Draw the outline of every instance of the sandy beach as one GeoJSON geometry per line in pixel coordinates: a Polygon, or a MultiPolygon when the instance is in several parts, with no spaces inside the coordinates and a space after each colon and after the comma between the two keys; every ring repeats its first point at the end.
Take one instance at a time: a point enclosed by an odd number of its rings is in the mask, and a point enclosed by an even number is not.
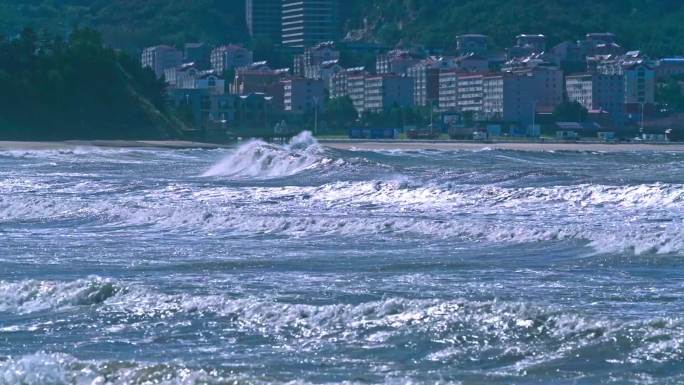
{"type": "Polygon", "coordinates": [[[0,151],[23,150],[49,150],[68,149],[88,147],[117,148],[163,148],[174,149],[203,148],[210,149],[231,147],[230,145],[174,140],[148,141],[114,140],[104,140],[82,141],[0,141],[0,151]]]}
{"type": "Polygon", "coordinates": [[[684,152],[684,143],[665,143],[661,144],[641,143],[627,143],[615,144],[595,142],[584,143],[540,142],[494,142],[490,143],[457,141],[366,141],[322,140],[322,144],[331,148],[350,150],[440,150],[444,151],[465,150],[470,150],[474,151],[488,149],[524,151],[567,151],[590,152],[620,152],[653,151],[684,152]]]}
{"type": "MultiPolygon", "coordinates": [[[[389,141],[329,139],[323,139],[319,141],[324,147],[347,150],[440,150],[444,151],[467,150],[475,151],[479,150],[490,149],[524,151],[567,151],[590,152],[633,152],[637,151],[674,152],[684,152],[684,143],[623,143],[615,144],[596,142],[570,143],[554,142],[490,142],[397,140],[389,141]]],[[[135,148],[202,149],[231,148],[236,144],[222,144],[187,141],[140,141],[118,140],[97,140],[95,141],[0,141],[0,151],[27,150],[44,150],[67,149],[90,147],[115,148],[135,148]]]]}

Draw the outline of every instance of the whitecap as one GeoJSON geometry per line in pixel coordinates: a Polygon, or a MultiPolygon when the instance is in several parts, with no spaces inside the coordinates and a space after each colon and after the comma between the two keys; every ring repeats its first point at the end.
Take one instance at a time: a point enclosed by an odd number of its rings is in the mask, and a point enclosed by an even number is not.
{"type": "Polygon", "coordinates": [[[283,146],[271,144],[258,140],[253,140],[242,145],[224,159],[213,166],[203,174],[204,177],[223,176],[242,178],[260,178],[264,179],[282,177],[293,175],[315,166],[321,162],[331,162],[331,160],[324,157],[323,149],[307,130],[292,138],[289,144],[283,146]]]}

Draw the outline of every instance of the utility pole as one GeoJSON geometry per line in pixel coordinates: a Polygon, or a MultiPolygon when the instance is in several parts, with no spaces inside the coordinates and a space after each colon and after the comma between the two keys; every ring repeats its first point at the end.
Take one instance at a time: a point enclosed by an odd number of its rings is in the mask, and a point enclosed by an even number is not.
{"type": "Polygon", "coordinates": [[[314,130],[314,135],[317,135],[318,127],[318,97],[313,97],[314,101],[314,105],[315,111],[314,110],[315,115],[314,130]]]}
{"type": "Polygon", "coordinates": [[[536,124],[536,112],[537,100],[533,100],[532,105],[532,130],[535,130],[536,124]]]}
{"type": "Polygon", "coordinates": [[[644,118],[645,120],[644,113],[644,102],[642,102],[640,103],[641,109],[641,116],[640,133],[643,138],[644,128],[644,118]]]}
{"type": "Polygon", "coordinates": [[[434,134],[434,124],[433,107],[433,102],[434,101],[430,100],[430,122],[431,134],[434,134]]]}

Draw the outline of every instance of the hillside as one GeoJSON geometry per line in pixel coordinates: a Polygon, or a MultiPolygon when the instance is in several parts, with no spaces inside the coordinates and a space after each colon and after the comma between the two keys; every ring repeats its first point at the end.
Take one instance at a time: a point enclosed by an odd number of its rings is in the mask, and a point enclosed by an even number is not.
{"type": "Polygon", "coordinates": [[[589,32],[599,32],[610,31],[616,33],[624,46],[631,48],[640,48],[653,55],[684,54],[684,29],[680,27],[684,16],[684,2],[666,0],[438,0],[377,0],[360,2],[363,7],[355,13],[350,25],[358,28],[364,25],[360,21],[364,19],[368,21],[365,26],[367,34],[378,36],[382,41],[392,44],[403,42],[417,43],[436,48],[450,48],[453,44],[454,36],[461,33],[487,33],[496,45],[503,47],[510,45],[515,35],[522,33],[545,33],[552,44],[568,39],[576,39],[589,32]]]}
{"type": "MultiPolygon", "coordinates": [[[[490,35],[495,45],[502,47],[509,46],[517,33],[546,33],[551,43],[578,38],[587,32],[610,31],[617,33],[624,46],[631,48],[641,48],[653,55],[684,54],[684,29],[680,26],[684,17],[684,2],[667,0],[503,0],[343,0],[345,32],[353,29],[359,34],[391,45],[414,43],[431,48],[448,49],[453,47],[454,37],[458,33],[477,32],[490,35]]],[[[63,34],[75,25],[94,27],[101,31],[106,41],[116,47],[132,51],[144,46],[160,42],[175,44],[185,41],[202,40],[212,43],[244,40],[246,36],[244,17],[244,0],[21,0],[0,0],[0,31],[12,34],[27,25],[63,34]]]]}
{"type": "Polygon", "coordinates": [[[29,30],[23,32],[20,38],[10,41],[0,39],[0,139],[43,140],[84,139],[161,139],[181,136],[184,127],[167,108],[165,100],[165,85],[155,77],[151,71],[142,69],[137,61],[129,56],[103,47],[100,36],[92,30],[80,29],[73,32],[69,41],[38,36],[29,30]]]}
{"type": "Polygon", "coordinates": [[[143,47],[161,42],[172,44],[179,44],[189,41],[206,41],[212,43],[228,41],[241,41],[247,38],[244,20],[244,0],[58,0],[0,0],[0,33],[15,33],[28,26],[38,30],[46,30],[52,33],[65,35],[75,27],[93,27],[101,33],[105,41],[115,47],[134,52],[143,47]]]}

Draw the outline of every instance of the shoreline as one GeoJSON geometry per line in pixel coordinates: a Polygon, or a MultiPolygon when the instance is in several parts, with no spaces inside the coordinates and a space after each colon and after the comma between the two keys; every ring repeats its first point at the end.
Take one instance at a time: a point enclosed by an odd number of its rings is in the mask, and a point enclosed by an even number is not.
{"type": "Polygon", "coordinates": [[[0,151],[33,150],[50,150],[71,149],[88,147],[103,148],[152,148],[175,149],[206,149],[229,148],[235,146],[228,144],[209,143],[179,140],[70,140],[66,141],[0,141],[0,151]]]}
{"type": "MultiPolygon", "coordinates": [[[[401,150],[408,151],[431,150],[446,151],[469,150],[474,151],[486,150],[537,151],[604,152],[684,152],[684,142],[668,143],[617,143],[591,142],[495,142],[420,140],[363,140],[341,139],[319,139],[319,143],[328,148],[344,150],[372,151],[377,150],[382,151],[401,150]]],[[[150,148],[173,149],[209,149],[234,148],[237,144],[225,144],[175,140],[76,140],[72,141],[0,141],[0,151],[47,150],[73,149],[86,147],[105,148],[150,148]]]]}
{"type": "Polygon", "coordinates": [[[394,150],[438,150],[445,151],[468,150],[474,151],[489,150],[503,150],[537,152],[541,151],[598,152],[684,152],[684,142],[670,143],[636,143],[572,142],[510,142],[444,141],[432,141],[410,140],[406,141],[360,140],[320,140],[321,144],[327,147],[345,150],[364,150],[368,151],[379,150],[383,151],[394,150]]]}

